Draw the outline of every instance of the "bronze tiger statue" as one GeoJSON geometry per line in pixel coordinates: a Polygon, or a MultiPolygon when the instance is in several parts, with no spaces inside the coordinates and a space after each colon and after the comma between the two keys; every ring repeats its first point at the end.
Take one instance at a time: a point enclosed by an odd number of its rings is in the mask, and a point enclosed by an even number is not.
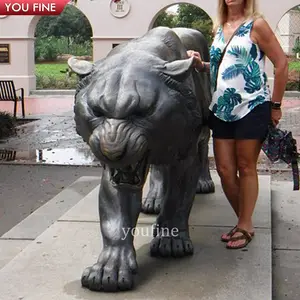
{"type": "Polygon", "coordinates": [[[209,61],[208,47],[204,36],[198,31],[191,29],[158,27],[151,30],[141,37],[131,40],[112,49],[106,57],[94,63],[78,60],[74,58],[69,59],[69,66],[80,78],[75,97],[74,113],[77,132],[90,147],[95,156],[100,160],[103,170],[99,194],[99,210],[103,247],[102,251],[97,262],[83,272],[81,281],[83,286],[95,291],[109,291],[128,290],[133,288],[134,273],[138,270],[132,234],[124,235],[124,231],[131,232],[136,226],[139,213],[158,214],[150,250],[151,256],[180,257],[193,254],[193,245],[189,235],[188,221],[194,198],[196,193],[212,193],[215,188],[209,171],[208,146],[210,132],[207,122],[211,97],[209,74],[197,72],[194,67],[194,58],[187,58],[187,50],[191,49],[200,52],[204,61],[209,61]],[[150,167],[150,190],[142,202],[142,190],[150,167]],[[162,234],[165,229],[178,234],[162,234]]]}

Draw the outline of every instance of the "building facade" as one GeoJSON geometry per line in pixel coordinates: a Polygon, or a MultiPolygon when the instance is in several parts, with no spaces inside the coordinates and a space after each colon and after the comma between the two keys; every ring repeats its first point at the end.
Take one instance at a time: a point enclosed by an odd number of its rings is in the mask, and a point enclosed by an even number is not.
{"type": "MultiPolygon", "coordinates": [[[[190,0],[186,1],[166,0],[157,0],[153,1],[145,0],[122,0],[116,3],[112,0],[95,0],[91,1],[83,0],[78,0],[77,6],[85,15],[88,19],[92,27],[93,33],[93,60],[95,61],[104,57],[112,48],[114,44],[118,44],[133,38],[139,37],[151,29],[156,18],[159,13],[174,4],[187,3],[195,5],[202,9],[214,20],[216,16],[217,6],[217,0],[210,1],[204,0],[190,0]]],[[[36,16],[0,16],[0,49],[8,49],[7,53],[8,57],[0,60],[0,79],[12,79],[17,87],[23,87],[27,96],[36,86],[34,52],[34,37],[35,29],[40,17],[36,16]]],[[[299,4],[299,0],[259,0],[259,8],[269,23],[274,31],[282,17],[292,8],[299,4]]],[[[272,79],[273,71],[269,62],[267,68],[270,79],[272,79]]]]}

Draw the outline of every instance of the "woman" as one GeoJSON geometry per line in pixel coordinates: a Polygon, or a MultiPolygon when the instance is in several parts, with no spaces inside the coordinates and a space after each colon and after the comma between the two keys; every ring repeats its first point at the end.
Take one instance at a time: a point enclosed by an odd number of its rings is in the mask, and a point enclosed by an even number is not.
{"type": "Polygon", "coordinates": [[[245,247],[254,238],[254,230],[252,218],[258,195],[258,184],[257,163],[262,144],[268,132],[268,125],[272,122],[276,127],[282,115],[280,107],[286,85],[288,73],[287,59],[273,32],[267,23],[256,11],[255,0],[219,0],[218,11],[218,21],[215,27],[215,37],[210,52],[210,63],[202,61],[199,53],[190,50],[187,55],[195,57],[195,67],[201,71],[210,70],[212,89],[212,102],[210,106],[210,126],[212,133],[215,159],[217,171],[220,177],[224,192],[232,207],[238,219],[236,226],[229,232],[222,235],[221,240],[227,243],[227,248],[236,249],[245,247]],[[264,67],[266,57],[268,57],[275,67],[274,86],[272,96],[267,85],[267,78],[264,67]],[[221,54],[232,35],[232,39],[229,43],[222,61],[221,54]],[[232,34],[237,30],[236,35],[232,34]]]}

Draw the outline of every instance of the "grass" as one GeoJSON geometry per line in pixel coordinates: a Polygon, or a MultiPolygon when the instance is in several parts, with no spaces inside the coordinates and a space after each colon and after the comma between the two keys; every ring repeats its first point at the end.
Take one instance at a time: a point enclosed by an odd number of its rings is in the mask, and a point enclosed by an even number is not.
{"type": "Polygon", "coordinates": [[[73,73],[71,77],[67,77],[65,73],[61,73],[61,71],[66,71],[68,67],[67,63],[39,63],[35,65],[36,70],[35,74],[36,74],[37,81],[36,86],[37,84],[37,89],[74,89],[77,84],[77,76],[73,73]]]}
{"type": "Polygon", "coordinates": [[[67,63],[41,63],[35,65],[36,69],[36,75],[38,76],[49,77],[47,76],[53,77],[57,79],[64,79],[66,78],[66,74],[65,73],[61,73],[60,71],[64,71],[69,68],[68,67],[67,63]]]}
{"type": "MultiPolygon", "coordinates": [[[[65,78],[65,74],[60,72],[61,71],[65,71],[68,67],[67,63],[38,63],[40,64],[36,64],[36,75],[45,76],[49,76],[54,77],[57,79],[61,79],[65,78]]],[[[290,61],[289,64],[289,70],[293,70],[300,71],[300,61],[290,61]]]]}
{"type": "MultiPolygon", "coordinates": [[[[74,89],[76,86],[77,78],[75,74],[72,75],[71,78],[66,79],[66,74],[59,71],[65,71],[68,67],[67,63],[57,63],[40,63],[36,64],[37,89],[74,89]]],[[[297,90],[299,86],[298,81],[298,76],[295,72],[300,72],[300,61],[293,61],[295,60],[289,62],[289,71],[295,71],[290,73],[292,76],[290,77],[292,82],[288,84],[287,90],[297,90]]]]}
{"type": "Polygon", "coordinates": [[[300,61],[290,61],[289,64],[289,70],[293,70],[300,71],[300,61]]]}

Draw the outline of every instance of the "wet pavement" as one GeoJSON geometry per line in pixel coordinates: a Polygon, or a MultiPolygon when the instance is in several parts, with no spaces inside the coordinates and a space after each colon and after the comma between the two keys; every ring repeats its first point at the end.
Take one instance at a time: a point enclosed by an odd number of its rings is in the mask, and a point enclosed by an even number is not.
{"type": "Polygon", "coordinates": [[[10,164],[10,163],[29,164],[36,164],[59,165],[63,165],[78,166],[82,165],[97,166],[101,166],[100,162],[94,156],[89,149],[71,148],[53,148],[49,148],[45,149],[41,149],[19,150],[20,151],[5,149],[0,149],[0,162],[10,164]]]}
{"type": "MultiPolygon", "coordinates": [[[[99,162],[94,156],[87,145],[76,132],[73,116],[73,96],[52,97],[42,96],[26,100],[26,110],[31,119],[39,118],[35,121],[19,126],[17,130],[17,134],[5,140],[0,141],[0,162],[5,163],[65,165],[83,165],[98,166],[99,162]]],[[[283,116],[279,127],[285,130],[292,131],[297,141],[297,145],[300,152],[300,99],[290,99],[288,98],[283,101],[283,116]]],[[[271,164],[262,152],[259,160],[261,170],[268,169],[290,170],[289,166],[283,163],[271,164]]],[[[4,110],[8,103],[0,103],[0,110],[4,110]]],[[[211,160],[212,168],[215,163],[211,160]]],[[[214,156],[210,150],[210,157],[214,156]]]]}
{"type": "Polygon", "coordinates": [[[80,136],[76,132],[72,112],[67,112],[62,115],[58,116],[55,115],[43,117],[39,120],[18,127],[16,135],[2,141],[0,148],[4,149],[19,150],[39,149],[56,148],[84,148],[85,145],[80,136]]]}

